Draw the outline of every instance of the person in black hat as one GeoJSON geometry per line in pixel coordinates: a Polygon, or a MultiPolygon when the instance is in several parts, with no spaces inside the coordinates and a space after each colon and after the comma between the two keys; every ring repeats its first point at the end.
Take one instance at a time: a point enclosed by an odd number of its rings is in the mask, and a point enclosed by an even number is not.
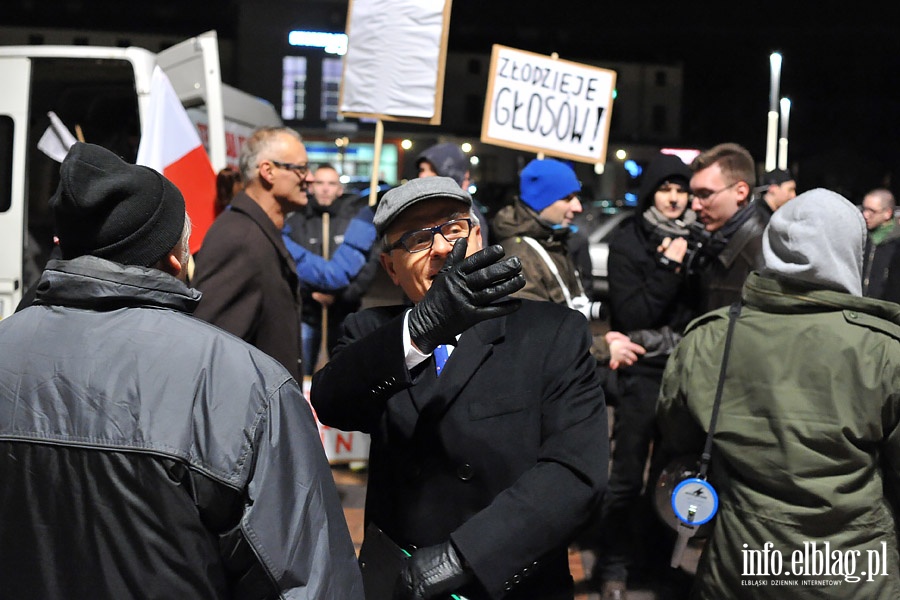
{"type": "Polygon", "coordinates": [[[668,352],[689,321],[697,315],[698,297],[687,274],[689,226],[697,219],[689,207],[691,170],[678,156],[660,153],[650,161],[643,174],[636,214],[625,220],[612,236],[609,249],[609,302],[611,331],[605,335],[610,348],[610,366],[617,374],[608,384],[615,386],[614,441],[609,491],[604,498],[603,510],[596,538],[597,556],[591,580],[601,593],[601,600],[625,600],[629,578],[648,566],[647,555],[652,554],[653,546],[641,547],[641,540],[658,538],[648,533],[656,523],[647,494],[643,493],[645,473],[655,431],[655,408],[668,352]]]}
{"type": "Polygon", "coordinates": [[[0,566],[4,598],[164,598],[305,597],[362,599],[361,581],[350,536],[314,420],[298,384],[280,364],[248,344],[190,315],[201,295],[184,284],[190,226],[181,192],[153,169],[129,164],[100,146],[76,142],[61,165],[59,187],[50,201],[62,259],[50,261],[41,278],[33,305],[0,322],[0,475],[5,489],[0,498],[0,540],[0,566]]]}
{"type": "MultiPolygon", "coordinates": [[[[448,177],[431,177],[411,181],[384,194],[373,219],[382,243],[381,263],[393,282],[401,287],[414,306],[377,307],[352,314],[344,321],[344,333],[330,361],[313,376],[311,400],[322,423],[347,431],[363,431],[371,434],[365,520],[412,554],[403,566],[396,592],[396,599],[447,598],[451,592],[472,600],[503,599],[573,600],[573,582],[569,570],[567,546],[600,500],[609,468],[606,408],[590,349],[591,337],[586,319],[559,304],[508,298],[524,285],[518,258],[505,258],[501,246],[482,247],[470,196],[448,177]]],[[[378,537],[374,529],[367,529],[361,557],[378,537]]]]}
{"type": "Polygon", "coordinates": [[[776,210],[797,196],[796,180],[789,170],[777,169],[763,174],[760,179],[760,186],[755,189],[760,196],[755,202],[761,212],[768,220],[776,210]]]}

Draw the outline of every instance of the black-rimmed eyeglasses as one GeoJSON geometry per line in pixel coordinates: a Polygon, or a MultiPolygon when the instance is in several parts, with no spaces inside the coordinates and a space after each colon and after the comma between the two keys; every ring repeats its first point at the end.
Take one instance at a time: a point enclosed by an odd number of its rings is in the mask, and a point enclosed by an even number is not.
{"type": "Polygon", "coordinates": [[[431,228],[415,230],[405,233],[394,243],[385,248],[386,253],[401,248],[410,253],[422,252],[429,249],[433,246],[435,234],[441,234],[447,242],[453,243],[468,236],[472,228],[472,221],[466,218],[449,221],[431,228]]]}
{"type": "Polygon", "coordinates": [[[289,163],[272,160],[268,161],[277,167],[288,170],[292,171],[302,178],[306,176],[309,171],[309,167],[308,163],[305,164],[289,163]]]}

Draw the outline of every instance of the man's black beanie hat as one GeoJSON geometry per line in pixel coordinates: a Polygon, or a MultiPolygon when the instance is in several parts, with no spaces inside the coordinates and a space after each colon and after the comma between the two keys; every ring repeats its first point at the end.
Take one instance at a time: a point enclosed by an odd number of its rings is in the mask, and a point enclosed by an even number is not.
{"type": "Polygon", "coordinates": [[[64,260],[84,255],[91,255],[127,265],[153,266],[168,254],[181,238],[185,217],[185,202],[178,188],[158,172],[150,168],[127,163],[110,151],[98,145],[78,142],[72,146],[60,168],[60,183],[49,204],[54,216],[57,235],[64,260]]]}

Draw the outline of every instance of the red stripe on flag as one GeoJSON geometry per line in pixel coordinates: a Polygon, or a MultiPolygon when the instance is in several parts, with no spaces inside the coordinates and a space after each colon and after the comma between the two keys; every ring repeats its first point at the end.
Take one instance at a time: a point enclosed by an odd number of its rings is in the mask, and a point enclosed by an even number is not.
{"type": "Polygon", "coordinates": [[[191,253],[195,253],[200,247],[204,237],[215,217],[214,205],[215,201],[215,175],[203,146],[198,146],[178,160],[164,168],[163,174],[177,186],[185,198],[186,209],[192,223],[192,232],[190,240],[190,247],[191,253]]]}

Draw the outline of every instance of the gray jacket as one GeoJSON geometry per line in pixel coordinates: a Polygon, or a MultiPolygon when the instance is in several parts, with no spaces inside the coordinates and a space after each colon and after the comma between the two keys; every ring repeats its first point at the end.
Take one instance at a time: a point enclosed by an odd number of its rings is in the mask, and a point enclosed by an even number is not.
{"type": "Polygon", "coordinates": [[[235,337],[190,316],[201,294],[158,270],[120,265],[91,256],[51,262],[42,276],[34,305],[0,322],[0,476],[0,539],[16,543],[0,543],[0,580],[4,598],[251,598],[332,599],[362,598],[360,577],[350,537],[313,417],[299,387],[284,368],[273,359],[235,337]]]}

